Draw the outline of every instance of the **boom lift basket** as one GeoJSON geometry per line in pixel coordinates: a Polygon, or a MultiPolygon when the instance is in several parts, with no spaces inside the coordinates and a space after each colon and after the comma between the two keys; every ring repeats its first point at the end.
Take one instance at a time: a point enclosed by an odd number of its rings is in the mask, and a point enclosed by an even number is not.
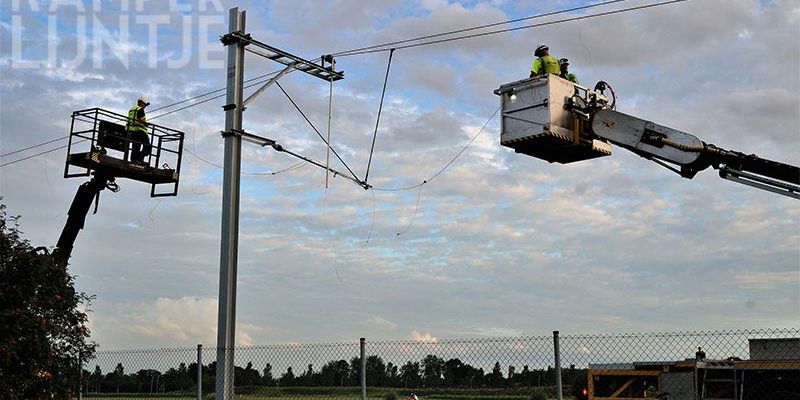
{"type": "Polygon", "coordinates": [[[518,153],[522,153],[551,162],[568,163],[610,155],[612,145],[591,135],[591,127],[588,114],[577,111],[581,107],[603,105],[608,102],[603,95],[552,74],[547,74],[505,84],[493,92],[501,97],[502,120],[501,125],[501,145],[512,148],[518,153]]]}
{"type": "Polygon", "coordinates": [[[128,117],[110,111],[98,108],[92,108],[73,112],[64,176],[65,178],[90,176],[93,170],[115,178],[126,178],[151,184],[151,197],[173,196],[177,195],[184,137],[183,132],[147,122],[147,136],[151,150],[145,157],[145,165],[131,162],[131,148],[135,141],[126,129],[128,117]]]}

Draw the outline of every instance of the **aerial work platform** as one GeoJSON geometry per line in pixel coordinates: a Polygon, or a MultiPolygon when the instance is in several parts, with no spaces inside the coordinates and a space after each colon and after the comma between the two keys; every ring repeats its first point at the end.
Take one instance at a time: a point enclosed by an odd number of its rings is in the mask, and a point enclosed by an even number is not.
{"type": "Polygon", "coordinates": [[[94,108],[73,112],[64,178],[90,176],[93,172],[115,178],[126,178],[151,184],[151,197],[170,196],[177,195],[183,146],[184,133],[179,131],[151,123],[147,124],[147,143],[136,143],[127,130],[127,117],[113,112],[98,108],[94,108]],[[132,148],[134,144],[152,146],[143,163],[136,163],[131,161],[132,148]]]}
{"type": "Polygon", "coordinates": [[[570,110],[595,106],[605,107],[609,101],[603,95],[552,74],[548,74],[505,84],[493,92],[501,97],[502,124],[501,131],[501,145],[512,148],[517,152],[552,162],[565,164],[583,160],[611,155],[611,145],[607,142],[592,136],[588,112],[584,115],[570,110]]]}

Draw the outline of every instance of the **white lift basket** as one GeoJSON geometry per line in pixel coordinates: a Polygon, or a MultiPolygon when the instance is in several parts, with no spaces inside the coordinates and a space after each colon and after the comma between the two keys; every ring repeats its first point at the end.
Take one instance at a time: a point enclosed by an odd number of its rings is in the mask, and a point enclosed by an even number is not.
{"type": "Polygon", "coordinates": [[[493,92],[501,97],[502,114],[501,129],[501,145],[512,148],[518,153],[522,153],[551,162],[567,163],[611,155],[611,144],[597,137],[591,132],[590,113],[580,111],[592,108],[605,108],[608,102],[605,96],[552,74],[548,74],[505,84],[493,92]]]}

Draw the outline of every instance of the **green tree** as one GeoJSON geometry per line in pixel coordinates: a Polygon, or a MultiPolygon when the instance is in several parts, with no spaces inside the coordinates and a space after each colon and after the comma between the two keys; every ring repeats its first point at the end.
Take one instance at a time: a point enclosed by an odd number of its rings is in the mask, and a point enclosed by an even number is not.
{"type": "Polygon", "coordinates": [[[22,238],[18,223],[20,217],[8,217],[4,205],[0,204],[0,287],[0,344],[0,399],[43,398],[66,399],[73,397],[78,388],[80,368],[78,360],[80,354],[85,361],[93,356],[96,344],[86,342],[90,332],[86,326],[87,314],[79,309],[87,307],[92,298],[84,293],[75,291],[73,276],[69,275],[64,264],[55,260],[43,247],[35,248],[26,240],[22,238]]]}
{"type": "Polygon", "coordinates": [[[400,368],[400,380],[406,388],[416,388],[421,386],[420,367],[419,362],[413,362],[409,361],[400,368]]]}
{"type": "Polygon", "coordinates": [[[382,358],[376,355],[371,355],[366,358],[365,365],[367,383],[371,386],[385,386],[386,380],[386,366],[382,358]]]}
{"type": "Polygon", "coordinates": [[[445,362],[444,369],[444,386],[450,388],[461,387],[468,379],[465,375],[466,372],[465,365],[460,359],[454,358],[445,362]]]}
{"type": "Polygon", "coordinates": [[[259,384],[261,377],[258,370],[254,369],[252,362],[249,362],[243,370],[241,367],[236,367],[236,371],[234,376],[235,386],[254,386],[259,384]]]}
{"type": "Polygon", "coordinates": [[[443,383],[443,378],[445,363],[443,359],[435,355],[427,355],[422,361],[423,377],[423,381],[426,387],[441,387],[443,383]]]}
{"type": "Polygon", "coordinates": [[[499,388],[504,386],[504,380],[499,362],[496,362],[491,373],[486,377],[486,383],[488,387],[495,388],[499,388]]]}
{"type": "Polygon", "coordinates": [[[265,386],[275,386],[275,382],[272,373],[272,367],[270,363],[266,363],[264,370],[263,368],[263,373],[262,377],[261,384],[265,386]]]}
{"type": "Polygon", "coordinates": [[[281,376],[279,380],[280,386],[286,387],[290,386],[294,386],[295,382],[295,376],[293,372],[292,367],[288,367],[286,372],[281,376]]]}
{"type": "Polygon", "coordinates": [[[331,361],[323,365],[319,373],[319,381],[321,386],[344,386],[348,384],[348,379],[350,372],[350,366],[346,360],[340,360],[336,361],[331,361]]]}

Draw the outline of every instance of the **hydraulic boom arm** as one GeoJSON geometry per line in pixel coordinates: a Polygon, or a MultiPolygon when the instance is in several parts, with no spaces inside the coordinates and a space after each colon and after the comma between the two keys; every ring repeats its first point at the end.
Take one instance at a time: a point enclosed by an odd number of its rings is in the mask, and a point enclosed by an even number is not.
{"type": "Polygon", "coordinates": [[[800,168],[735,151],[727,150],[703,142],[695,136],[609,109],[601,109],[594,114],[591,126],[594,133],[599,137],[653,161],[689,179],[693,178],[696,173],[709,167],[719,170],[720,177],[751,186],[795,198],[800,200],[800,168]]]}
{"type": "Polygon", "coordinates": [[[114,181],[113,177],[106,176],[100,173],[96,173],[90,181],[81,184],[76,193],[68,212],[68,217],[53,253],[55,257],[65,264],[68,260],[72,252],[73,246],[78,234],[85,224],[85,220],[93,201],[98,198],[101,191],[107,188],[113,191],[118,191],[118,187],[114,181]]]}

